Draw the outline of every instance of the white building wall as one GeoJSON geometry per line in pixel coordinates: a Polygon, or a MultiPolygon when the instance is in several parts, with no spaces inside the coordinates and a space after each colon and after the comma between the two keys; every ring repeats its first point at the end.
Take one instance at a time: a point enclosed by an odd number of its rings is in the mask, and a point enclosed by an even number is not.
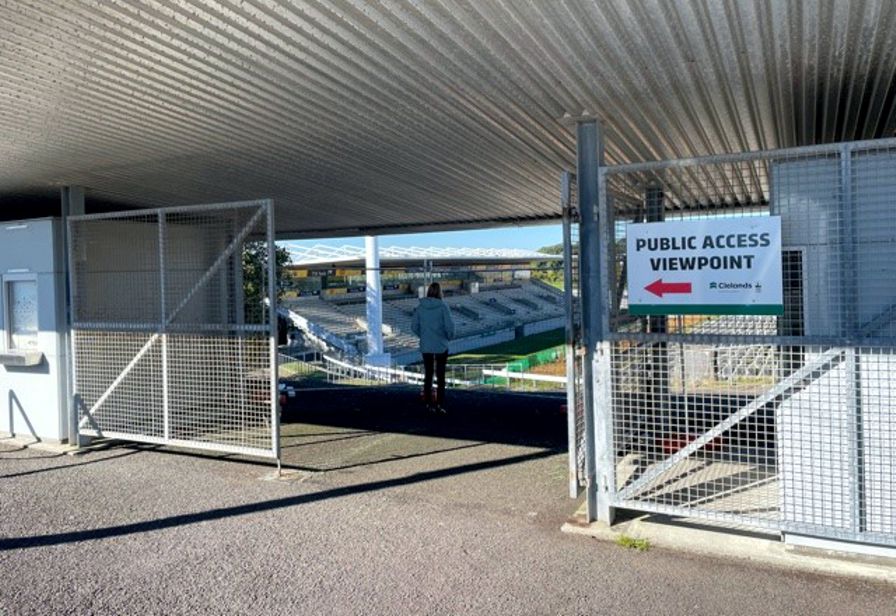
{"type": "Polygon", "coordinates": [[[783,249],[800,248],[804,249],[805,295],[804,311],[805,335],[835,335],[840,333],[841,322],[840,287],[840,256],[839,252],[841,212],[839,164],[837,159],[823,158],[776,163],[772,169],[772,212],[781,216],[783,249]]]}
{"type": "MultiPolygon", "coordinates": [[[[38,289],[38,350],[43,353],[43,360],[36,366],[0,366],[0,432],[26,438],[32,438],[49,441],[62,441],[68,438],[66,415],[65,373],[68,350],[66,346],[65,281],[63,271],[61,223],[53,219],[37,219],[2,223],[0,227],[0,276],[19,275],[35,275],[38,289]]],[[[6,288],[4,284],[0,294],[0,352],[6,351],[8,336],[6,318],[6,288]]]]}

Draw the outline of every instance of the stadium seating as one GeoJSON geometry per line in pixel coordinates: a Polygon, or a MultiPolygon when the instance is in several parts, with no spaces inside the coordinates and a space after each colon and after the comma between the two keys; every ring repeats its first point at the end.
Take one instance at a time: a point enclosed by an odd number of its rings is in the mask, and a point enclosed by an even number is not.
{"type": "MultiPolygon", "coordinates": [[[[562,292],[524,281],[518,284],[480,289],[480,293],[470,294],[453,293],[445,299],[455,321],[456,339],[470,341],[465,346],[475,343],[475,339],[497,331],[538,324],[564,315],[562,292]]],[[[322,299],[316,296],[284,301],[283,305],[308,321],[336,336],[361,346],[366,327],[366,306],[363,295],[356,298],[341,298],[337,301],[322,299]]],[[[420,301],[416,296],[405,295],[400,297],[386,297],[383,303],[383,321],[388,327],[384,336],[385,350],[395,356],[405,355],[417,349],[419,343],[411,328],[413,314],[420,301]]]]}

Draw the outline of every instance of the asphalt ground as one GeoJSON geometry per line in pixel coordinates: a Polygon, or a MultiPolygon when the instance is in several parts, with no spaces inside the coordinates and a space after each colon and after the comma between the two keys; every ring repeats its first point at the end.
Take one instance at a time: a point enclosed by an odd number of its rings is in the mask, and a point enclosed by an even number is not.
{"type": "Polygon", "coordinates": [[[284,478],[272,481],[271,466],[226,456],[168,452],[149,446],[113,444],[79,457],[15,447],[0,439],[0,614],[745,614],[896,614],[896,587],[852,579],[806,574],[652,548],[642,553],[558,530],[577,505],[566,496],[565,420],[559,399],[452,392],[448,417],[424,415],[415,391],[325,390],[301,393],[297,404],[285,412],[283,434],[284,478]]]}

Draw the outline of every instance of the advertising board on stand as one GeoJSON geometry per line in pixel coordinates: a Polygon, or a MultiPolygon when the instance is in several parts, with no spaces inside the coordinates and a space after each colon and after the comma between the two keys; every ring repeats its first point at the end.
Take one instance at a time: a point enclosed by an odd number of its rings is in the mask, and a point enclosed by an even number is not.
{"type": "Polygon", "coordinates": [[[778,315],[783,313],[781,239],[780,218],[776,216],[756,216],[629,224],[627,228],[628,313],[639,315],[701,314],[778,315]]]}

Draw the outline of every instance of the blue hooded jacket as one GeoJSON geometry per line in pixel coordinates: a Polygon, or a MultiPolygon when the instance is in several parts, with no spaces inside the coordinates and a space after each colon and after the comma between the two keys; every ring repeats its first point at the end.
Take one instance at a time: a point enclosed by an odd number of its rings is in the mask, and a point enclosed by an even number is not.
{"type": "Polygon", "coordinates": [[[420,339],[420,349],[422,353],[445,353],[448,349],[448,344],[455,334],[455,326],[448,306],[441,299],[426,297],[421,300],[413,315],[412,330],[420,339]]]}

